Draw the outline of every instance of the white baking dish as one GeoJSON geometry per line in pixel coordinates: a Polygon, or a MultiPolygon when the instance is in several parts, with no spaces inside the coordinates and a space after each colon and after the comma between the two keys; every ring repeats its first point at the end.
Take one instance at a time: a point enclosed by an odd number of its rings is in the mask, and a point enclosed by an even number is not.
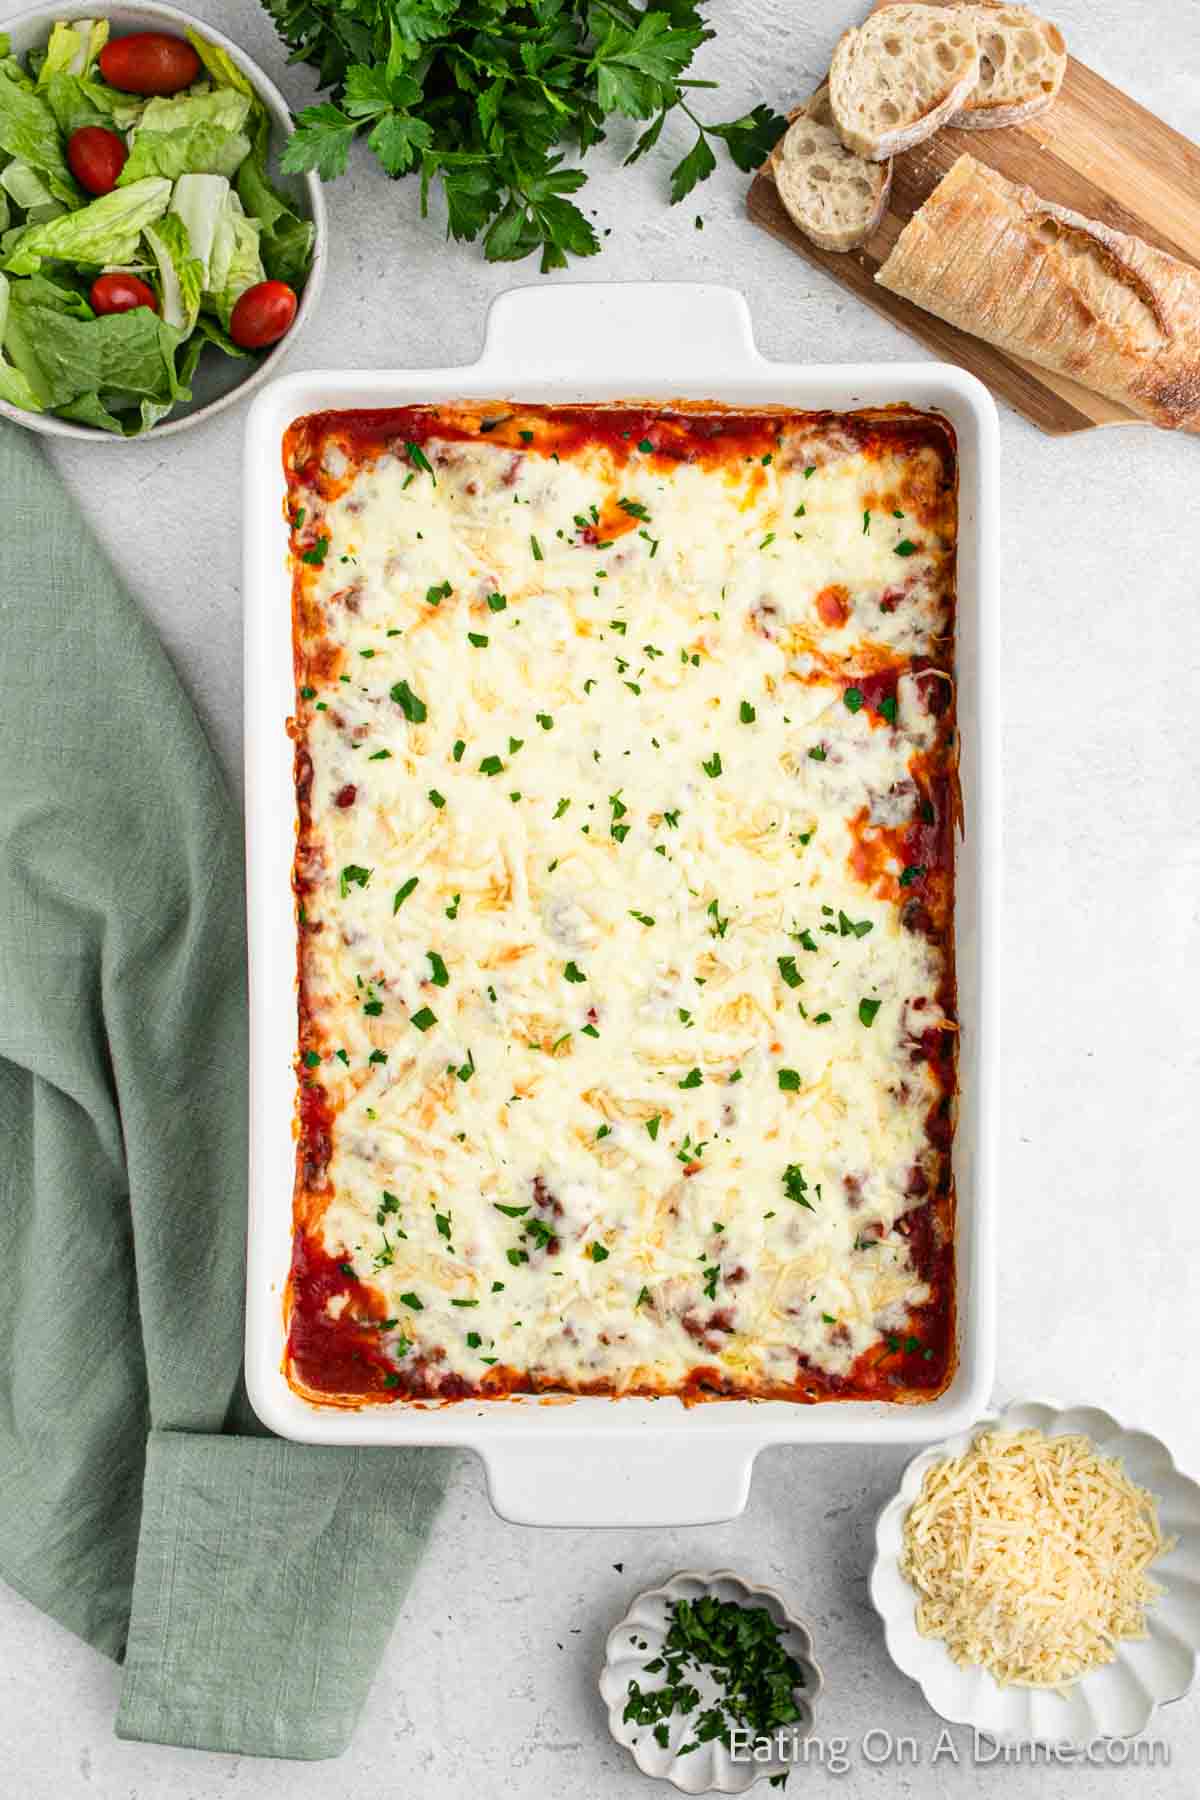
{"type": "Polygon", "coordinates": [[[792,1442],[919,1443],[967,1428],[989,1400],[993,1366],[992,1226],[995,965],[1000,871],[994,560],[998,420],[991,397],[974,377],[946,364],[813,366],[767,362],[755,348],[747,305],[735,291],[703,284],[540,286],[509,292],[492,305],[482,358],[470,366],[430,370],[296,373],[273,382],[256,398],[247,420],[245,682],[251,1062],[247,1381],[255,1411],[279,1435],[311,1443],[353,1445],[466,1445],[484,1458],[492,1504],[510,1520],[546,1525],[675,1525],[728,1519],[745,1507],[754,1457],[765,1445],[792,1442]],[[731,404],[843,409],[899,402],[943,411],[957,431],[960,460],[959,697],[966,837],[958,856],[957,958],[962,1020],[962,1103],[955,1158],[958,1199],[958,1372],[948,1392],[927,1405],[727,1401],[686,1408],[675,1398],[465,1401],[445,1406],[319,1407],[293,1394],[283,1377],[283,1302],[291,1245],[296,962],[291,877],[295,824],[291,744],[284,727],[293,703],[290,597],[280,439],[292,418],[314,410],[430,402],[461,397],[557,402],[716,400],[731,404]]]}

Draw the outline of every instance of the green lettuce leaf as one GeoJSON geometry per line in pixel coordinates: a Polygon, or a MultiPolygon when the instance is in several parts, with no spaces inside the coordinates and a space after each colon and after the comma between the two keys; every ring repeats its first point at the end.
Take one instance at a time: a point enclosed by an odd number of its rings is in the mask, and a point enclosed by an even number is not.
{"type": "Polygon", "coordinates": [[[128,188],[118,188],[91,201],[88,205],[42,224],[26,228],[8,254],[4,265],[10,273],[25,274],[35,272],[43,259],[62,260],[99,266],[128,264],[133,261],[143,229],[165,213],[171,197],[171,183],[163,178],[148,178],[128,188]]]}
{"type": "Polygon", "coordinates": [[[26,214],[26,223],[41,223],[66,211],[62,203],[54,198],[48,185],[38,173],[20,159],[14,159],[0,173],[0,185],[14,204],[26,214]]]}
{"type": "Polygon", "coordinates": [[[186,37],[196,51],[208,73],[218,87],[233,89],[258,104],[254,89],[249,79],[232,60],[222,48],[209,42],[193,29],[187,28],[186,37]]]}
{"type": "Polygon", "coordinates": [[[81,203],[82,195],[66,164],[60,132],[53,112],[43,97],[14,80],[8,72],[0,69],[0,149],[25,163],[45,178],[55,198],[73,207],[81,203]]]}
{"type": "Polygon", "coordinates": [[[224,329],[228,330],[233,308],[243,292],[266,278],[260,251],[260,233],[257,223],[246,215],[236,194],[231,191],[217,226],[210,267],[208,297],[224,329]]]}
{"type": "Polygon", "coordinates": [[[63,74],[86,78],[110,35],[108,20],[77,19],[70,21],[58,21],[53,25],[36,84],[38,88],[44,88],[52,77],[63,74]]]}
{"type": "Polygon", "coordinates": [[[175,185],[170,204],[170,214],[179,216],[187,230],[191,255],[201,263],[205,288],[209,285],[210,265],[218,222],[223,215],[230,192],[230,185],[226,177],[188,174],[179,178],[175,185]]]}
{"type": "Polygon", "coordinates": [[[202,263],[191,255],[187,227],[177,214],[169,212],[153,225],[146,227],[144,235],[158,266],[162,318],[169,325],[187,334],[192,332],[199,312],[204,276],[202,263]]]}
{"type": "Polygon", "coordinates": [[[232,177],[251,149],[250,139],[244,129],[254,102],[229,87],[198,95],[186,93],[172,98],[150,99],[132,136],[129,158],[119,177],[119,186],[129,186],[154,174],[174,180],[185,174],[204,173],[232,177]]]}
{"type": "Polygon", "coordinates": [[[122,93],[96,80],[63,73],[51,76],[42,93],[62,133],[66,136],[85,126],[95,125],[126,132],[137,124],[147,103],[144,97],[122,93]]]}
{"type": "Polygon", "coordinates": [[[261,231],[261,255],[266,272],[271,278],[284,281],[296,289],[301,285],[310,264],[315,231],[311,221],[302,218],[294,211],[268,178],[267,169],[270,144],[270,119],[261,111],[255,123],[250,153],[238,171],[236,181],[237,191],[247,214],[258,221],[261,231]]]}
{"type": "Polygon", "coordinates": [[[188,350],[197,343],[209,342],[229,357],[237,359],[253,360],[254,352],[236,345],[224,330],[208,315],[202,312],[199,317],[194,337],[189,341],[188,350]]]}
{"type": "Polygon", "coordinates": [[[55,408],[58,416],[105,430],[117,435],[129,435],[125,423],[111,412],[97,392],[89,392],[68,403],[55,408]]]}
{"type": "Polygon", "coordinates": [[[60,410],[87,395],[128,394],[135,405],[143,398],[164,402],[180,397],[174,357],[181,337],[148,308],[84,319],[47,302],[34,283],[15,282],[10,285],[10,306],[4,346],[42,404],[60,410]]]}
{"type": "Polygon", "coordinates": [[[25,410],[40,412],[43,407],[27,378],[7,360],[3,348],[10,307],[9,298],[9,284],[6,277],[0,274],[0,399],[25,410]]]}

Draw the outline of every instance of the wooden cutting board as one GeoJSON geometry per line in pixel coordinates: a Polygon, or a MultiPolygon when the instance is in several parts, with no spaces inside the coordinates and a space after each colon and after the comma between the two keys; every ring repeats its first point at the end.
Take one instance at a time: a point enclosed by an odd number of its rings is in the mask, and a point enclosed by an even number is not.
{"type": "MultiPolygon", "coordinates": [[[[1058,98],[1051,110],[1024,125],[989,131],[945,130],[896,159],[888,210],[875,233],[861,249],[843,254],[819,249],[800,233],[783,210],[769,174],[758,173],[749,192],[750,217],[943,357],[962,365],[1042,430],[1055,436],[1112,424],[1141,423],[1129,410],[1053,373],[978,340],[878,286],[873,279],[901,229],[964,150],[1048,199],[1142,238],[1173,255],[1200,265],[1200,148],[1072,57],[1058,98]]],[[[804,97],[777,97],[784,110],[804,97]]]]}

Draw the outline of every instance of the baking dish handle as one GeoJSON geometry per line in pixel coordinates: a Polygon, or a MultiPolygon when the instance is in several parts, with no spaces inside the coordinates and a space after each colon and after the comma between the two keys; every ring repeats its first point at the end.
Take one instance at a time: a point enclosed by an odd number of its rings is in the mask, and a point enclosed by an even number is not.
{"type": "Polygon", "coordinates": [[[541,1526],[583,1527],[686,1526],[721,1522],[741,1515],[747,1502],[757,1445],[734,1445],[657,1435],[558,1440],[545,1445],[528,1441],[482,1448],[490,1502],[501,1517],[513,1523],[541,1526]]]}
{"type": "Polygon", "coordinates": [[[483,356],[476,372],[510,389],[515,381],[574,377],[594,382],[598,369],[618,369],[626,388],[672,380],[675,369],[694,379],[697,367],[711,366],[723,381],[764,365],[754,343],[750,314],[743,295],[731,288],[713,284],[633,282],[522,287],[497,296],[489,309],[483,356]]]}

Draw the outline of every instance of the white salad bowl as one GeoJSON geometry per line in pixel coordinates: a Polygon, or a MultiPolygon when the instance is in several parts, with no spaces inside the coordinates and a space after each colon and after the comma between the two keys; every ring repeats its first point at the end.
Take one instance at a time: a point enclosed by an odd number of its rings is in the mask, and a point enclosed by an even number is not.
{"type": "MultiPolygon", "coordinates": [[[[682,1599],[693,1601],[706,1594],[745,1606],[764,1607],[781,1631],[781,1645],[803,1670],[803,1687],[793,1693],[801,1718],[785,1732],[797,1743],[809,1737],[814,1729],[814,1708],[823,1685],[822,1673],[813,1656],[813,1638],[807,1626],[789,1612],[777,1591],[748,1582],[728,1569],[707,1574],[684,1570],[659,1587],[641,1592],[607,1638],[605,1663],[599,1684],[613,1738],[629,1750],[642,1774],[667,1780],[684,1793],[741,1793],[759,1779],[786,1774],[793,1764],[786,1760],[756,1761],[733,1756],[726,1737],[714,1738],[682,1756],[679,1748],[691,1735],[693,1715],[673,1714],[668,1721],[668,1744],[660,1746],[650,1727],[623,1719],[631,1679],[647,1693],[661,1685],[654,1672],[645,1676],[646,1664],[658,1658],[664,1646],[672,1604],[682,1599]]],[[[701,1708],[710,1704],[716,1689],[704,1674],[688,1669],[688,1677],[701,1690],[701,1708]]]]}
{"type": "Polygon", "coordinates": [[[1157,1707],[1183,1696],[1193,1684],[1200,1645],[1200,1485],[1177,1470],[1167,1447],[1147,1432],[1127,1429],[1102,1409],[1035,1401],[1010,1404],[1000,1415],[984,1418],[967,1431],[922,1451],[906,1466],[898,1492],[883,1509],[876,1528],[876,1554],[870,1577],[870,1597],[883,1621],[888,1652],[898,1668],[917,1682],[931,1708],[946,1720],[970,1726],[995,1741],[1083,1746],[1102,1739],[1132,1737],[1145,1729],[1157,1707]],[[1116,1659],[1077,1681],[1067,1691],[999,1684],[987,1669],[957,1665],[940,1639],[919,1636],[915,1619],[916,1593],[900,1570],[904,1521],[930,1467],[961,1456],[982,1433],[995,1429],[1010,1431],[1037,1429],[1049,1436],[1079,1433],[1088,1437],[1102,1456],[1120,1459],[1129,1478],[1155,1495],[1161,1534],[1176,1545],[1153,1564],[1148,1574],[1163,1591],[1146,1612],[1147,1637],[1118,1641],[1116,1659]]]}
{"type": "Polygon", "coordinates": [[[293,127],[290,109],[282,94],[249,56],[207,20],[156,0],[132,0],[117,6],[88,5],[87,0],[65,0],[62,4],[32,8],[0,21],[0,31],[8,35],[13,55],[21,56],[47,42],[53,23],[83,18],[108,20],[114,34],[159,29],[181,36],[190,28],[224,51],[252,83],[272,122],[269,178],[315,228],[312,261],[293,323],[283,339],[255,360],[234,359],[206,348],[191,382],[193,401],[180,404],[166,421],[133,438],[67,420],[48,413],[34,413],[0,400],[0,414],[29,430],[52,436],[113,444],[129,444],[180,432],[218,414],[256,389],[266,378],[278,372],[278,363],[316,309],[323,281],[327,218],[321,182],[314,174],[286,175],[279,171],[279,157],[293,127]]]}

